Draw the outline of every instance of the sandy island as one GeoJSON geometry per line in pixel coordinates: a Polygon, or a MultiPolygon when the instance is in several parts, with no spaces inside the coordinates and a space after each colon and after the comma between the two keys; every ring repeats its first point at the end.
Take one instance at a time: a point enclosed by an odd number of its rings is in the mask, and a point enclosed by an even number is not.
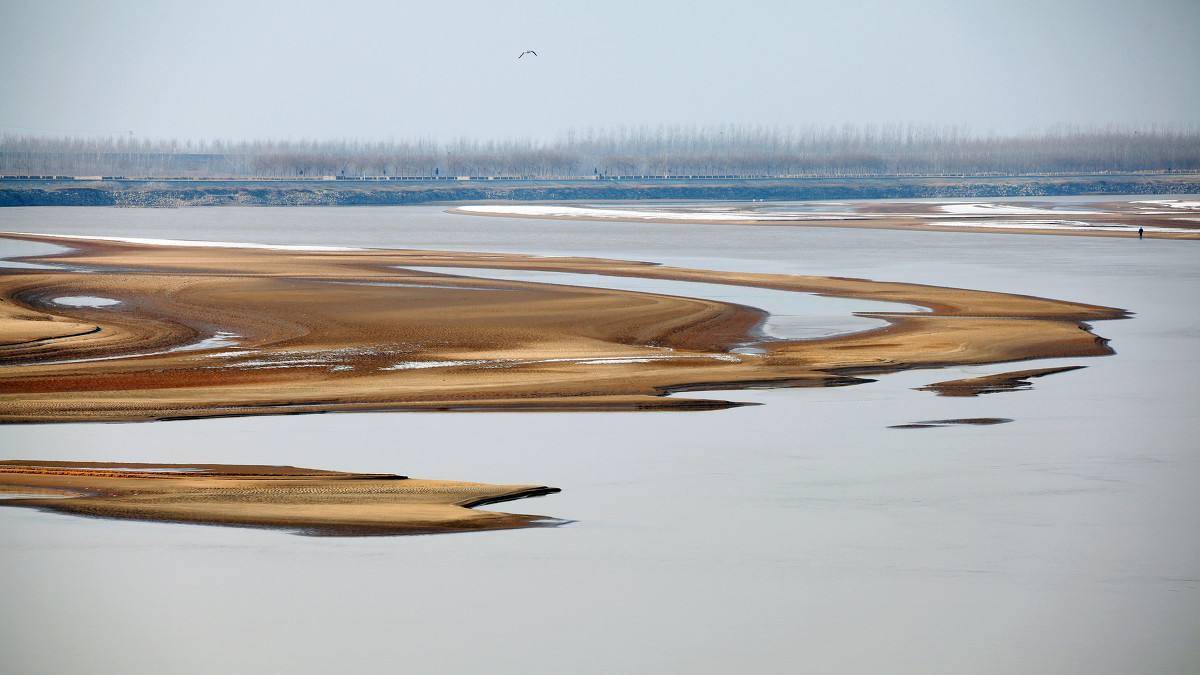
{"type": "Polygon", "coordinates": [[[473,510],[477,506],[554,493],[559,489],[533,485],[495,485],[433,480],[419,480],[391,474],[362,474],[278,466],[27,461],[0,461],[0,506],[25,507],[81,515],[142,520],[282,528],[310,535],[379,535],[418,534],[560,525],[563,521],[536,516],[473,510]]]}
{"type": "Polygon", "coordinates": [[[1139,227],[1146,239],[1200,239],[1200,201],[1184,199],[1115,200],[1082,207],[1058,208],[1033,198],[1029,202],[955,201],[896,201],[872,200],[841,202],[813,202],[800,209],[755,202],[715,207],[688,205],[618,207],[577,204],[477,204],[452,208],[447,211],[466,215],[564,220],[646,222],[669,224],[693,223],[753,226],[805,226],[885,229],[1139,238],[1139,227]]]}
{"type": "Polygon", "coordinates": [[[1111,350],[1086,322],[1126,317],[1120,309],[1028,296],[862,279],[707,271],[616,260],[424,251],[237,247],[5,234],[9,237],[70,246],[69,252],[33,258],[56,269],[0,269],[0,422],[120,421],[309,412],[387,410],[573,410],[710,409],[737,405],[720,399],[665,395],[676,392],[760,386],[827,386],[860,382],[859,375],[915,368],[1111,354],[1111,350]],[[756,330],[767,316],[759,309],[710,300],[562,285],[486,279],[405,270],[406,265],[559,271],[739,285],[917,305],[930,311],[866,314],[887,321],[884,328],[814,340],[763,340],[756,330]],[[749,344],[762,353],[734,352],[749,344]]]}

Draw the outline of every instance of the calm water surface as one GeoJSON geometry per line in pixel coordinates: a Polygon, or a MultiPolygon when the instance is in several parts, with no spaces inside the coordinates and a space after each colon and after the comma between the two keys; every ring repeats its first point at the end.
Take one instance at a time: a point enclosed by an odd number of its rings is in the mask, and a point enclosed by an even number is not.
{"type": "MultiPolygon", "coordinates": [[[[356,539],[307,538],[274,531],[94,520],[15,509],[0,510],[0,653],[12,672],[58,672],[96,668],[134,672],[378,672],[443,673],[783,672],[1061,673],[1195,672],[1200,666],[1200,443],[1200,355],[1200,244],[1193,242],[847,229],[578,222],[452,216],[435,207],[398,208],[125,210],[80,208],[0,209],[2,230],[602,256],[717,269],[855,276],[1018,292],[1124,307],[1136,317],[1094,325],[1119,353],[1113,357],[1040,361],[1037,366],[1080,364],[1088,368],[1036,380],[1032,391],[946,399],[911,389],[934,381],[1033,366],[1024,364],[906,372],[848,388],[706,393],[766,405],[695,413],[352,414],[111,425],[0,426],[5,457],[118,461],[273,463],[495,482],[536,482],[563,487],[564,493],[489,508],[575,519],[561,528],[460,535],[356,539]],[[887,425],[959,417],[1009,417],[1013,424],[896,431],[887,425]]],[[[754,305],[753,292],[728,288],[730,299],[754,305]]]]}

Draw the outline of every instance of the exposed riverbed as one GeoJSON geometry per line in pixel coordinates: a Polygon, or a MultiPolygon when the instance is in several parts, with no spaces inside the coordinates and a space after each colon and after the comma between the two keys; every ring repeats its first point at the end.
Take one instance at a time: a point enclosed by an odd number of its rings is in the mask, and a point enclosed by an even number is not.
{"type": "MultiPolygon", "coordinates": [[[[940,232],[504,219],[449,215],[439,207],[119,210],[96,208],[0,209],[0,230],[169,238],[316,246],[387,247],[596,256],[720,270],[852,276],[1031,294],[1126,308],[1134,318],[1094,325],[1118,353],[1111,357],[904,372],[852,387],[724,392],[720,397],[765,405],[689,413],[343,414],[129,424],[0,426],[6,458],[124,462],[278,464],[506,483],[533,481],[563,488],[562,494],[494,508],[575,520],[559,528],[410,538],[314,539],[263,530],[97,520],[13,509],[1,510],[0,647],[13,670],[80,670],[98,661],[127,672],[163,671],[182,658],[221,670],[375,670],[381,663],[436,664],[422,672],[485,670],[493,673],[658,671],[978,672],[982,662],[993,672],[1187,672],[1200,662],[1200,509],[1196,403],[1200,398],[1200,245],[1193,242],[940,232]],[[935,382],[1023,368],[1088,365],[1035,380],[1031,390],[952,399],[913,389],[935,382]],[[890,429],[891,425],[968,418],[1011,418],[1011,424],[890,429]],[[464,621],[475,626],[470,648],[462,646],[464,621]]],[[[756,306],[756,288],[721,287],[731,301],[756,306]]]]}

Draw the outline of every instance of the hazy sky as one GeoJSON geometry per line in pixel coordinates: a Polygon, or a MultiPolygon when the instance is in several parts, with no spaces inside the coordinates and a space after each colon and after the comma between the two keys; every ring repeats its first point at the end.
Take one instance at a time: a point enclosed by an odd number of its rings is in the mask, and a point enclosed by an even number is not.
{"type": "Polygon", "coordinates": [[[964,125],[979,131],[1011,131],[1057,124],[1200,124],[1200,0],[1075,0],[764,2],[529,2],[518,0],[475,2],[81,2],[0,0],[0,131],[57,134],[133,134],[154,137],[392,138],[549,136],[573,128],[668,124],[709,125],[728,123],[778,125],[902,122],[964,125]],[[524,49],[536,49],[540,56],[515,59],[524,49]]]}

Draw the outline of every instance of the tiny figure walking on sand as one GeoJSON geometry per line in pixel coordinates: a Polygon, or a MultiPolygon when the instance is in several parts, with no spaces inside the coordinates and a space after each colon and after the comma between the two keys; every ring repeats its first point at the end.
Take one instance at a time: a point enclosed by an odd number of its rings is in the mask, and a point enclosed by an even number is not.
{"type": "Polygon", "coordinates": [[[1144,229],[1143,227],[1139,227],[1138,231],[1138,235],[1139,239],[1143,239],[1144,235],[1144,229]]]}

